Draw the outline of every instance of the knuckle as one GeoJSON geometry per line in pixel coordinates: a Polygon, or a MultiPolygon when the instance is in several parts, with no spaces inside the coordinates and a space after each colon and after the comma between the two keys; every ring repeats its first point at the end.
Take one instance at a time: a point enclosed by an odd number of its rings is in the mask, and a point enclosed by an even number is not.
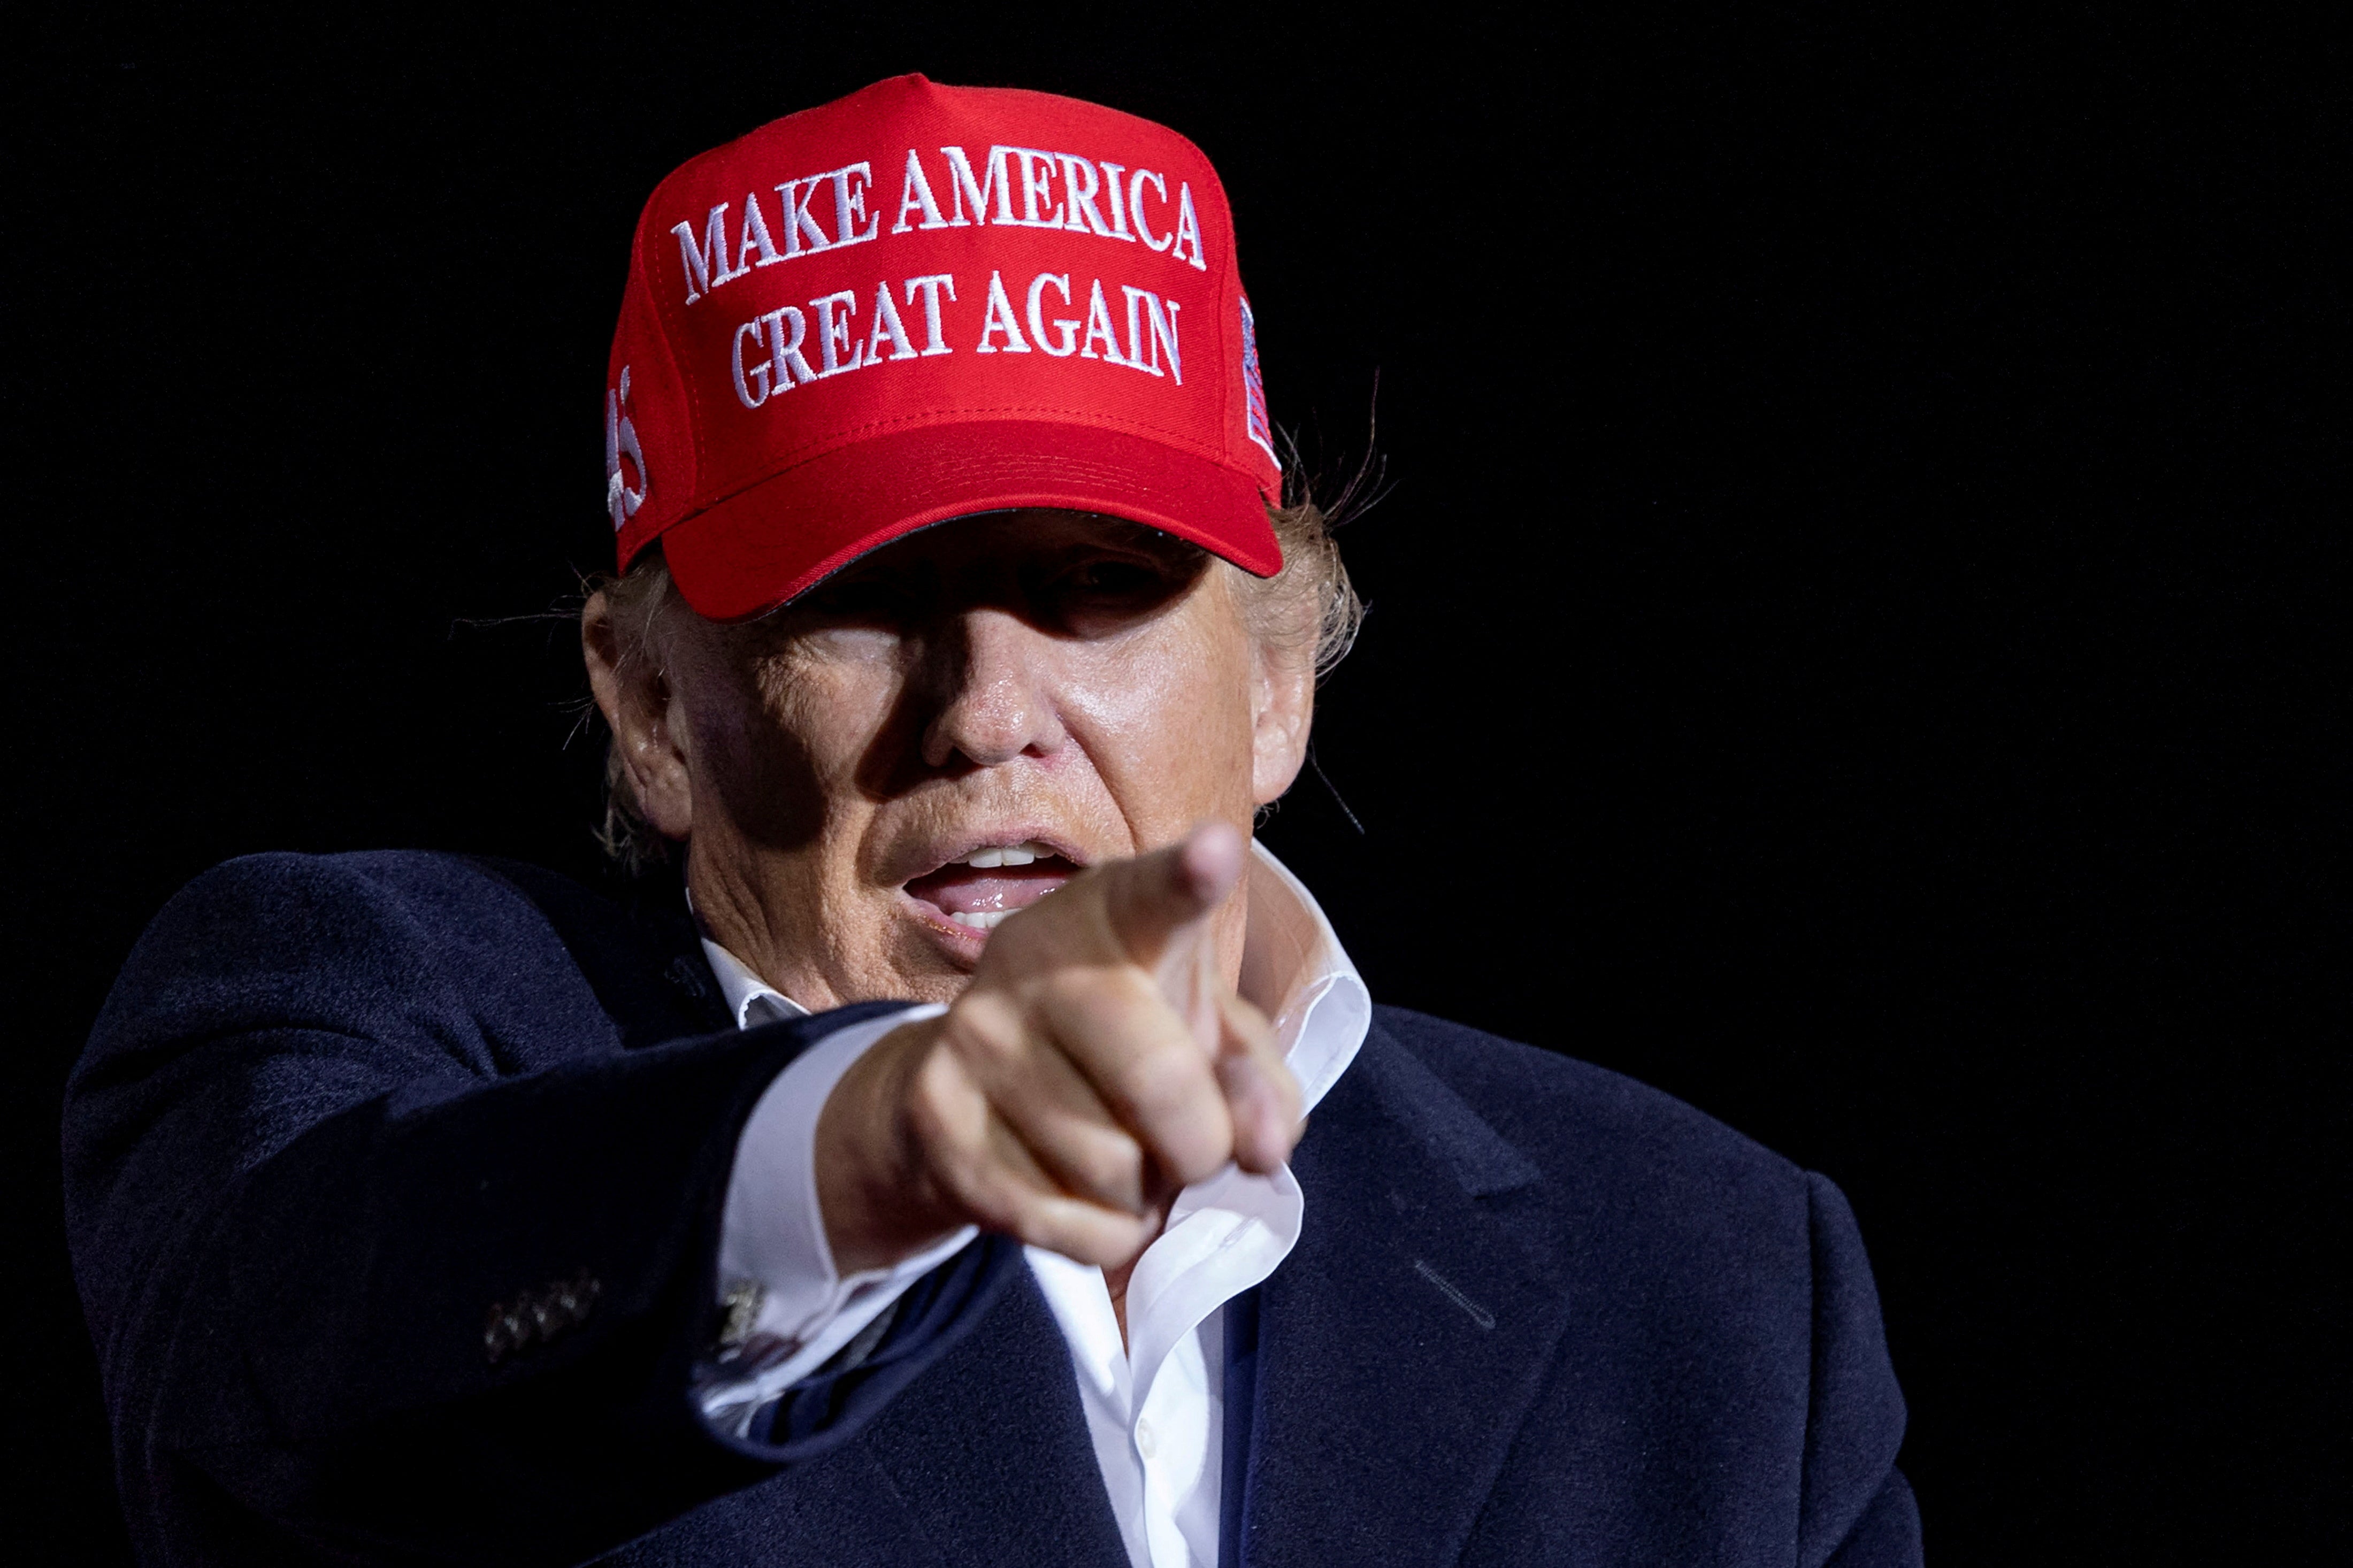
{"type": "Polygon", "coordinates": [[[1039,1002],[1057,1016],[1086,1022],[1118,1010],[1129,998],[1118,970],[1102,966],[1071,964],[1059,967],[1039,980],[1039,1002]]]}
{"type": "Polygon", "coordinates": [[[1127,1098],[1138,1110],[1147,1113],[1175,1112],[1198,1104],[1214,1090],[1208,1060],[1188,1041],[1170,1041],[1155,1044],[1136,1053],[1125,1065],[1120,1078],[1127,1098]]]}
{"type": "Polygon", "coordinates": [[[1160,1167],[1166,1181],[1179,1187],[1191,1185],[1215,1175],[1234,1159],[1234,1147],[1229,1141],[1215,1142],[1184,1142],[1161,1155],[1160,1167]]]}
{"type": "Polygon", "coordinates": [[[1215,1172],[1234,1155],[1234,1130],[1232,1121],[1220,1103],[1190,1107],[1142,1118],[1152,1152],[1165,1172],[1185,1183],[1195,1182],[1215,1172]]]}
{"type": "Polygon", "coordinates": [[[1018,1009],[996,994],[973,992],[959,999],[951,1011],[944,1037],[955,1055],[977,1062],[1002,1062],[1017,1058],[1024,1048],[1026,1035],[1018,1009]]]}
{"type": "Polygon", "coordinates": [[[1018,1228],[1025,1207],[1023,1187],[986,1146],[960,1145],[941,1152],[941,1183],[975,1222],[992,1229],[1012,1231],[1018,1228]]]}
{"type": "Polygon", "coordinates": [[[1074,1173],[1092,1192],[1125,1196],[1141,1191],[1145,1163],[1142,1147],[1131,1137],[1115,1133],[1088,1141],[1070,1156],[1074,1173]]]}

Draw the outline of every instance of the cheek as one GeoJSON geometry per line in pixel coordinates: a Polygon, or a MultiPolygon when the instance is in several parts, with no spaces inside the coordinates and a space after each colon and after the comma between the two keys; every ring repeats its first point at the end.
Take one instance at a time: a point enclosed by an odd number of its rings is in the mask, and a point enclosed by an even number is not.
{"type": "Polygon", "coordinates": [[[1092,650],[1079,658],[1065,705],[1066,720],[1143,845],[1166,841],[1205,816],[1246,823],[1250,816],[1253,755],[1247,643],[1196,616],[1161,633],[1113,649],[1092,650]]]}
{"type": "Polygon", "coordinates": [[[696,725],[724,811],[743,837],[773,848],[799,849],[825,837],[840,804],[860,798],[849,784],[894,703],[895,675],[876,661],[782,657],[766,659],[726,700],[697,711],[696,725]]]}
{"type": "Polygon", "coordinates": [[[902,705],[902,677],[892,647],[869,647],[854,638],[848,647],[801,650],[769,662],[761,672],[762,705],[770,725],[805,757],[814,781],[830,792],[851,784],[902,705]]]}

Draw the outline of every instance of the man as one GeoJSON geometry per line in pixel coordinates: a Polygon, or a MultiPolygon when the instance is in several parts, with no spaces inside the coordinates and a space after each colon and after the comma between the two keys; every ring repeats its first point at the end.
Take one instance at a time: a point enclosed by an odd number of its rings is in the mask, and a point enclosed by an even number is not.
{"type": "Polygon", "coordinates": [[[71,1088],[66,1137],[77,1268],[109,1382],[127,1511],[150,1562],[787,1563],[1915,1563],[1917,1519],[1894,1460],[1904,1422],[1853,1220],[1835,1191],[1681,1106],[1604,1072],[1372,1003],[1310,894],[1248,836],[1302,765],[1318,668],[1345,642],[1352,600],[1317,512],[1282,499],[1225,196],[1202,154],[1166,130],[1091,104],[902,78],[773,124],[685,165],[653,194],[637,236],[606,403],[608,496],[622,574],[587,604],[583,647],[612,740],[613,845],[682,864],[686,908],[615,905],[532,868],[421,854],[251,858],[200,878],[160,915],[125,967],[71,1088]]]}

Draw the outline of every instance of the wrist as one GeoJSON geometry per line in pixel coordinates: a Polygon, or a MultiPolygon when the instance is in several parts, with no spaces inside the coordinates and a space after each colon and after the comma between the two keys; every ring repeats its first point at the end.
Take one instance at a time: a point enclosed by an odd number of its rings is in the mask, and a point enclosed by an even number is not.
{"type": "Polygon", "coordinates": [[[903,1026],[885,1036],[841,1077],[818,1116],[814,1150],[818,1200],[838,1277],[891,1266],[922,1250],[958,1226],[958,1217],[947,1212],[926,1172],[906,1110],[909,1085],[939,1035],[942,1020],[937,1016],[903,1026]]]}

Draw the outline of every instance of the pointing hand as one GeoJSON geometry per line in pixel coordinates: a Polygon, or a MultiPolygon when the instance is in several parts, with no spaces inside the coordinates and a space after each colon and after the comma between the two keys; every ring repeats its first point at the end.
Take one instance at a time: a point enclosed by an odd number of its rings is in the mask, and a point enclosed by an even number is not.
{"type": "Polygon", "coordinates": [[[1166,848],[1089,869],[993,931],[971,984],[944,1016],[893,1030],[844,1076],[821,1114],[817,1133],[818,1193],[838,1267],[845,1273],[886,1265],[967,1223],[1105,1268],[1128,1264],[1153,1238],[1174,1193],[1233,1162],[1256,1173],[1277,1170],[1299,1137],[1300,1094],[1262,1015],[1227,986],[1216,965],[1211,918],[1242,877],[1246,841],[1230,825],[1209,822],[1166,848]]]}

